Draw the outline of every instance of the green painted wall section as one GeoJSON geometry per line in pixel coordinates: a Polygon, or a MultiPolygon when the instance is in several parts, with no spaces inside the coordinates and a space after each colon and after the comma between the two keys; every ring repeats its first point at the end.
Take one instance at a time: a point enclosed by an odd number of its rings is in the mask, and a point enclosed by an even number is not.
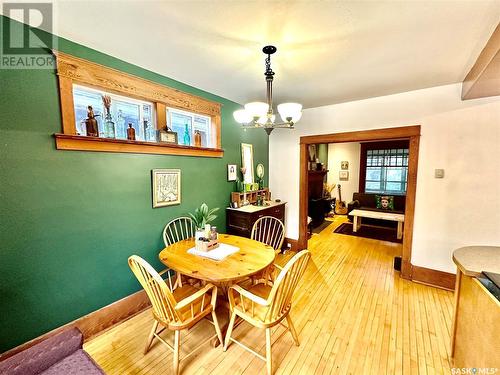
{"type": "Polygon", "coordinates": [[[324,168],[328,168],[328,144],[318,144],[317,147],[317,157],[321,163],[326,167],[324,168]]]}
{"type": "MultiPolygon", "coordinates": [[[[254,162],[268,166],[268,138],[263,130],[243,131],[235,124],[232,115],[238,104],[154,73],[62,38],[58,38],[58,50],[222,103],[222,146],[225,151],[223,159],[173,156],[63,151],[56,150],[53,134],[62,130],[56,76],[53,70],[0,70],[0,108],[1,186],[0,337],[0,353],[124,297],[140,289],[128,267],[127,257],[138,253],[160,270],[157,254],[163,247],[161,232],[165,224],[171,219],[191,211],[203,202],[222,209],[215,224],[225,230],[225,210],[235,183],[227,182],[227,163],[240,164],[240,142],[252,143],[254,147],[254,162]],[[153,209],[151,202],[151,186],[150,171],[155,168],[180,168],[182,172],[182,205],[153,209]]],[[[11,21],[18,31],[21,24],[11,21]]]]}

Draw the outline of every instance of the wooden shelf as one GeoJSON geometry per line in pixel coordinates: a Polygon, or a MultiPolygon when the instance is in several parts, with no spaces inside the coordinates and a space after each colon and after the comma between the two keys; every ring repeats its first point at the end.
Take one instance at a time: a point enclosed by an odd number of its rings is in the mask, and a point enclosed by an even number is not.
{"type": "Polygon", "coordinates": [[[171,144],[140,141],[134,141],[118,139],[113,139],[56,133],[54,135],[56,142],[56,149],[61,150],[86,151],[101,152],[133,153],[146,154],[175,155],[189,156],[208,157],[219,158],[223,157],[224,149],[204,148],[171,144]]]}
{"type": "MultiPolygon", "coordinates": [[[[263,196],[265,200],[270,200],[271,196],[271,194],[268,188],[264,188],[259,190],[247,191],[246,194],[246,198],[248,202],[252,204],[257,202],[257,196],[259,195],[263,196]]],[[[231,192],[231,201],[232,203],[236,202],[238,203],[238,207],[240,207],[244,197],[244,193],[240,192],[231,192]]]]}

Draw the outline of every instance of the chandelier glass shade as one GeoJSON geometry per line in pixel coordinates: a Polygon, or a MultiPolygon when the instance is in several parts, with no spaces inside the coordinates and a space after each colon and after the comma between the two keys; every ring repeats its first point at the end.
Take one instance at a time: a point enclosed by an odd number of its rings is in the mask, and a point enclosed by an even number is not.
{"type": "Polygon", "coordinates": [[[267,88],[267,102],[252,102],[244,105],[244,109],[240,109],[234,112],[233,115],[236,121],[241,124],[243,128],[264,128],[268,136],[274,128],[293,128],[294,124],[299,121],[302,115],[302,105],[297,103],[285,103],[277,105],[277,110],[281,118],[282,122],[276,122],[276,116],[273,111],[272,90],[272,84],[275,73],[271,70],[271,55],[275,53],[277,49],[273,46],[265,46],[262,51],[268,56],[265,60],[266,69],[265,73],[267,88]]]}

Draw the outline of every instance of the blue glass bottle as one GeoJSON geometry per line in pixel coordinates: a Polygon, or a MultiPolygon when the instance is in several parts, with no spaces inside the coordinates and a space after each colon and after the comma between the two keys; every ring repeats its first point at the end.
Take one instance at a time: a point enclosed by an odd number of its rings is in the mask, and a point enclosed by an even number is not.
{"type": "Polygon", "coordinates": [[[188,124],[185,124],[184,141],[184,145],[190,146],[190,136],[189,131],[188,124]]]}

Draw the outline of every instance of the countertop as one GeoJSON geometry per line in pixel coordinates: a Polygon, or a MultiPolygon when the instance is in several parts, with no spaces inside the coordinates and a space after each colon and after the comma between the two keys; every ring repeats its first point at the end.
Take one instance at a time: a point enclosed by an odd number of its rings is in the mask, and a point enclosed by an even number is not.
{"type": "Polygon", "coordinates": [[[272,207],[275,207],[284,204],[286,204],[286,202],[277,202],[273,201],[268,205],[263,206],[249,205],[243,206],[238,208],[234,208],[228,207],[225,209],[230,210],[244,212],[255,212],[272,207]]]}
{"type": "Polygon", "coordinates": [[[453,252],[453,261],[464,275],[472,277],[479,277],[482,271],[496,273],[500,273],[500,246],[469,246],[467,247],[463,247],[458,249],[453,252]]]}

